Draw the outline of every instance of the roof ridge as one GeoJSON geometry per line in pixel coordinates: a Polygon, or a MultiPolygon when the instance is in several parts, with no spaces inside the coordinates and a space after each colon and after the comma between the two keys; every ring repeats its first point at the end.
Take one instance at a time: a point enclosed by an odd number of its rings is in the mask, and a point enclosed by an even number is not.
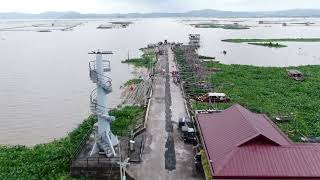
{"type": "MultiPolygon", "coordinates": [[[[249,123],[253,130],[254,128],[255,132],[257,133],[250,138],[248,138],[237,145],[238,146],[240,146],[245,143],[256,137],[260,136],[259,135],[263,136],[276,144],[281,145],[278,141],[275,140],[267,134],[260,131],[258,127],[253,123],[251,119],[247,119],[249,118],[243,113],[250,113],[250,115],[254,116],[254,115],[258,116],[267,117],[263,114],[260,114],[252,112],[245,108],[239,104],[236,104],[235,106],[237,111],[239,112],[242,117],[243,118],[249,123]]],[[[283,131],[281,134],[278,128],[274,125],[270,119],[266,118],[269,124],[278,131],[281,135],[282,136],[290,143],[292,142],[289,139],[288,141],[288,137],[284,137],[283,131]]],[[[258,121],[257,122],[258,124],[262,124],[258,121]]],[[[252,118],[252,117],[248,117],[250,118],[252,118]]],[[[253,118],[256,119],[256,117],[253,118]]]]}
{"type": "Polygon", "coordinates": [[[239,152],[239,148],[234,148],[233,150],[229,151],[222,162],[224,163],[220,166],[218,167],[217,168],[215,174],[217,174],[224,169],[224,168],[229,162],[230,161],[235,157],[233,156],[238,150],[239,152]]]}
{"type": "MultiPolygon", "coordinates": [[[[239,104],[236,104],[235,106],[237,111],[238,111],[243,118],[244,120],[245,118],[246,122],[248,122],[253,129],[257,132],[257,135],[261,135],[261,133],[256,127],[250,120],[247,120],[247,119],[244,115],[242,111],[241,112],[239,108],[245,108],[243,107],[239,104]]],[[[253,112],[248,111],[251,113],[253,112]]]]}
{"type": "Polygon", "coordinates": [[[263,134],[256,134],[254,135],[249,137],[245,139],[236,145],[238,147],[239,147],[244,144],[257,137],[263,134]]]}

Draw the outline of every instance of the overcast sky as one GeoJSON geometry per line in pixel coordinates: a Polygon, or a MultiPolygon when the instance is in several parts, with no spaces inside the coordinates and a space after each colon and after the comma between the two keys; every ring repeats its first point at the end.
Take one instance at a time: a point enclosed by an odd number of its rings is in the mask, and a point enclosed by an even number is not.
{"type": "Polygon", "coordinates": [[[278,10],[298,8],[314,8],[312,9],[320,8],[320,0],[0,0],[0,12],[15,12],[38,13],[46,11],[77,11],[83,13],[117,13],[140,12],[182,12],[190,10],[207,9],[227,10],[238,11],[261,11],[278,10]]]}

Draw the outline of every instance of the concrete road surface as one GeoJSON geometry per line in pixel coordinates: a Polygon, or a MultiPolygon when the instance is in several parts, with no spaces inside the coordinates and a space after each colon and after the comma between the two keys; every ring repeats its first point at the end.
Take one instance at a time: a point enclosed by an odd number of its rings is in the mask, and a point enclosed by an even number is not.
{"type": "Polygon", "coordinates": [[[193,157],[193,149],[192,145],[183,143],[178,128],[178,118],[187,116],[184,104],[184,100],[179,86],[173,83],[170,72],[175,69],[176,65],[174,61],[174,54],[169,45],[166,45],[161,47],[165,51],[164,55],[160,55],[156,66],[157,74],[156,72],[153,88],[153,95],[151,99],[150,109],[146,134],[146,139],[144,152],[142,156],[142,162],[139,164],[131,164],[129,168],[130,172],[135,176],[137,180],[198,180],[203,179],[196,174],[193,157]]]}

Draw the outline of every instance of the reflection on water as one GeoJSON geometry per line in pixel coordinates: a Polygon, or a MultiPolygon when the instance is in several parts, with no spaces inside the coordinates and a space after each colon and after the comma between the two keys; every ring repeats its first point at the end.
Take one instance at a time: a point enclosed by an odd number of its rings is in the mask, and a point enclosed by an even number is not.
{"type": "MultiPolygon", "coordinates": [[[[129,51],[132,57],[141,55],[138,49],[150,43],[166,39],[177,42],[188,42],[188,33],[200,33],[202,38],[200,54],[214,56],[223,63],[249,64],[263,66],[283,66],[309,64],[320,64],[319,43],[285,43],[289,48],[275,49],[244,44],[236,44],[223,42],[219,40],[230,38],[264,38],[303,37],[320,37],[320,26],[313,26],[283,27],[279,25],[268,26],[258,25],[248,30],[195,29],[178,20],[166,19],[145,19],[137,20],[126,29],[95,29],[100,25],[110,20],[78,21],[72,23],[84,23],[76,27],[71,31],[55,31],[44,33],[33,31],[0,31],[0,122],[0,144],[23,144],[30,145],[50,141],[54,138],[59,138],[64,136],[66,132],[70,131],[89,114],[89,92],[94,88],[94,84],[90,82],[88,74],[88,62],[94,58],[86,53],[98,49],[115,51],[112,57],[112,71],[109,75],[113,80],[114,92],[108,96],[110,107],[114,107],[121,102],[121,92],[119,88],[126,80],[134,77],[133,68],[125,64],[121,64],[121,60],[126,58],[129,51]],[[227,50],[228,55],[223,55],[222,50],[227,50]]],[[[29,21],[0,21],[0,29],[35,24],[49,23],[45,21],[33,22],[29,21]]],[[[244,23],[251,24],[258,24],[259,19],[249,19],[244,23]]]]}

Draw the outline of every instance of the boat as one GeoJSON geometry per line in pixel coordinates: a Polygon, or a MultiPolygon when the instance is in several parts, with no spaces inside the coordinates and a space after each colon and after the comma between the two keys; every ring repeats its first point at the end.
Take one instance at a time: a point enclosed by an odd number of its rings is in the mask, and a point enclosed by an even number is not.
{"type": "Polygon", "coordinates": [[[38,30],[40,31],[36,31],[39,32],[52,32],[49,30],[38,30]]]}

